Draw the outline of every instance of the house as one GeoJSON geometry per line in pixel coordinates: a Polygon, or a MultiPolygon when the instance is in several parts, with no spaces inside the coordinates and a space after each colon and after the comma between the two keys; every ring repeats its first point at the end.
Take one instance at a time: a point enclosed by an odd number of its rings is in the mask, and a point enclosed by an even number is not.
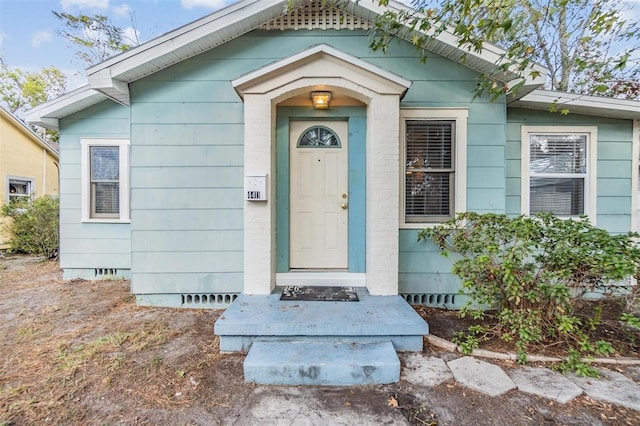
{"type": "MultiPolygon", "coordinates": [[[[45,195],[58,195],[59,155],[54,146],[41,138],[19,119],[0,105],[0,178],[2,179],[0,187],[0,202],[7,204],[13,200],[28,198],[45,195]]],[[[8,239],[3,226],[8,219],[0,217],[0,250],[9,248],[8,239]]]]}
{"type": "MultiPolygon", "coordinates": [[[[344,313],[313,311],[304,318],[283,318],[283,325],[273,326],[276,303],[272,298],[276,287],[290,285],[351,285],[377,300],[388,300],[393,306],[379,306],[367,326],[393,335],[383,322],[403,309],[396,301],[453,307],[462,305],[458,280],[450,273],[451,265],[432,245],[416,242],[417,230],[441,222],[459,211],[498,212],[513,215],[551,209],[564,216],[587,215],[596,225],[617,233],[635,228],[640,102],[541,91],[546,69],[533,64],[518,95],[493,101],[473,97],[479,73],[492,70],[502,51],[490,45],[480,53],[461,50],[451,33],[432,39],[426,64],[412,43],[395,39],[386,53],[370,51],[368,31],[383,9],[373,1],[349,1],[340,9],[321,2],[299,2],[287,13],[285,0],[243,0],[88,69],[88,85],[28,111],[29,122],[61,131],[61,264],[65,278],[93,279],[110,276],[131,278],[131,289],[139,304],[181,307],[224,307],[239,297],[245,309],[233,302],[215,332],[236,337],[221,341],[221,350],[247,350],[253,338],[238,337],[248,322],[263,335],[308,336],[324,326],[323,336],[343,333],[367,337],[370,330],[361,324],[345,332],[357,304],[350,304],[344,313]],[[554,101],[570,109],[568,116],[548,112],[554,101]],[[329,325],[323,321],[328,316],[339,318],[329,325]],[[232,311],[241,318],[230,325],[232,311]],[[259,299],[261,306],[245,308],[259,299]]],[[[427,328],[407,313],[401,328],[424,334],[427,328]]],[[[393,338],[395,349],[420,350],[422,342],[404,344],[393,338]]],[[[507,84],[519,83],[522,77],[507,70],[500,77],[507,84]]],[[[406,7],[393,1],[390,7],[406,7]]]]}

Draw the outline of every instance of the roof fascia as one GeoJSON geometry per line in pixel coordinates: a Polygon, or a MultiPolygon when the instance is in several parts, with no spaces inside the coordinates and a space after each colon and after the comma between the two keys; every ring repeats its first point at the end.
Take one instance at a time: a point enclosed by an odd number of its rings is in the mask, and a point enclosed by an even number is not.
{"type": "MultiPolygon", "coordinates": [[[[262,13],[262,19],[272,19],[285,10],[288,0],[243,0],[228,6],[201,19],[186,25],[112,58],[87,70],[90,87],[100,91],[117,102],[128,105],[129,101],[128,83],[129,83],[189,57],[171,54],[213,34],[220,34],[225,30],[231,29],[232,38],[252,30],[255,26],[250,19],[262,13]],[[270,9],[270,13],[264,13],[270,9]]],[[[449,58],[477,71],[490,71],[499,63],[505,52],[495,45],[485,43],[480,53],[458,46],[458,37],[449,31],[445,31],[432,38],[435,45],[453,50],[456,54],[450,54],[449,58]],[[472,66],[477,62],[485,65],[481,66],[472,66]]],[[[523,93],[528,93],[545,82],[547,69],[534,63],[524,71],[524,76],[515,71],[514,65],[508,73],[494,76],[502,81],[510,82],[510,87],[525,79],[523,93]]],[[[385,7],[374,1],[357,2],[351,0],[345,10],[361,18],[364,10],[370,14],[381,15],[388,8],[398,11],[414,11],[411,7],[393,0],[385,7]]],[[[205,43],[204,47],[189,50],[188,56],[193,56],[215,46],[205,43]]],[[[407,40],[411,37],[409,29],[401,36],[407,40]]],[[[229,40],[221,38],[216,43],[221,44],[229,40]]]]}
{"type": "Polygon", "coordinates": [[[59,130],[59,119],[94,105],[108,98],[106,95],[92,89],[88,86],[83,86],[62,96],[39,105],[29,110],[25,114],[25,120],[29,123],[53,130],[59,130]]]}
{"type": "Polygon", "coordinates": [[[126,106],[130,105],[130,96],[128,84],[119,80],[112,78],[109,69],[103,69],[89,77],[89,84],[91,88],[102,93],[116,102],[126,106]]]}
{"type": "Polygon", "coordinates": [[[200,19],[180,27],[113,57],[91,67],[86,70],[89,76],[106,68],[113,69],[112,75],[116,78],[125,70],[136,65],[128,63],[132,58],[143,56],[142,62],[146,62],[155,57],[163,56],[165,49],[174,49],[210,33],[210,26],[213,22],[216,27],[231,24],[246,18],[252,14],[275,4],[286,4],[286,0],[242,0],[225,7],[200,19]],[[159,49],[163,52],[157,53],[152,51],[159,49]],[[257,9],[256,5],[263,5],[265,6],[257,9]],[[239,16],[234,18],[238,12],[239,16]]]}
{"type": "Polygon", "coordinates": [[[558,108],[566,107],[573,113],[623,119],[640,119],[640,101],[585,95],[545,90],[538,90],[534,91],[519,99],[510,101],[508,107],[519,107],[540,110],[549,110],[550,105],[554,105],[558,108]]]}

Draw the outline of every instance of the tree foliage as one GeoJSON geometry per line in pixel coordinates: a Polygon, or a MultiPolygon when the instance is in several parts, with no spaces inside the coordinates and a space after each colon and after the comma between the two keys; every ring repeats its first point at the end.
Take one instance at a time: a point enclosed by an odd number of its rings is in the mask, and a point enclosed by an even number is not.
{"type": "MultiPolygon", "coordinates": [[[[420,48],[427,46],[431,37],[436,37],[446,30],[459,37],[459,46],[480,53],[488,43],[496,44],[505,50],[504,56],[493,72],[483,76],[479,90],[497,96],[519,88],[510,88],[499,81],[499,73],[507,69],[523,74],[532,63],[540,63],[549,69],[547,89],[588,94],[597,94],[635,99],[640,98],[640,25],[626,13],[630,6],[623,0],[414,0],[413,11],[388,9],[376,23],[372,47],[385,50],[393,36],[409,34],[410,41],[420,48]]],[[[378,0],[381,5],[388,6],[388,0],[378,0]]]]}
{"type": "MultiPolygon", "coordinates": [[[[115,25],[104,15],[95,15],[91,16],[82,14],[74,15],[70,13],[53,11],[54,16],[62,22],[63,28],[56,32],[65,38],[77,49],[75,54],[84,64],[93,65],[99,63],[115,55],[128,50],[134,46],[140,44],[134,25],[133,38],[126,37],[124,29],[115,25]]],[[[134,24],[133,15],[131,15],[132,23],[134,24]]]]}
{"type": "Polygon", "coordinates": [[[37,105],[61,95],[65,92],[67,80],[65,75],[61,71],[54,67],[44,68],[39,72],[28,72],[16,68],[10,69],[0,57],[0,98],[7,107],[10,112],[15,113],[37,105]]]}

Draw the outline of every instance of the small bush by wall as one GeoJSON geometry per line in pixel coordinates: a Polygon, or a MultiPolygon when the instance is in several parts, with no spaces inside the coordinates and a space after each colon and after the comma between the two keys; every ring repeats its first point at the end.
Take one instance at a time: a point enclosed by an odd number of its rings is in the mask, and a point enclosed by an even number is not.
{"type": "Polygon", "coordinates": [[[57,256],[59,244],[59,198],[49,196],[43,196],[32,200],[5,205],[2,209],[2,215],[12,218],[4,225],[10,237],[10,251],[37,255],[52,258],[57,256]]]}
{"type": "Polygon", "coordinates": [[[458,343],[469,352],[489,335],[498,334],[503,340],[515,342],[520,362],[526,361],[526,351],[530,344],[562,340],[571,348],[567,368],[587,374],[594,373],[581,362],[582,356],[607,355],[614,351],[605,341],[590,342],[585,329],[593,326],[597,318],[584,321],[575,316],[576,301],[587,292],[606,297],[632,292],[640,263],[640,251],[636,244],[637,234],[613,235],[590,224],[587,219],[562,219],[549,214],[513,217],[499,214],[479,214],[471,212],[460,214],[450,221],[433,228],[422,230],[418,236],[418,240],[432,240],[446,256],[454,252],[458,257],[451,271],[462,279],[462,292],[470,298],[461,311],[461,315],[471,315],[479,320],[489,313],[498,319],[498,329],[491,330],[483,326],[476,326],[466,334],[457,336],[458,343]]]}

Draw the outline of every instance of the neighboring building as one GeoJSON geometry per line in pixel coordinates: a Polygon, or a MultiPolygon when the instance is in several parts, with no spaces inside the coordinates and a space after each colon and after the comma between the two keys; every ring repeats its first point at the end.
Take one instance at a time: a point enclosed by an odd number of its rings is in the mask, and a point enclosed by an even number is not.
{"type": "MultiPolygon", "coordinates": [[[[285,16],[285,0],[244,0],[88,69],[89,85],[28,111],[29,122],[60,131],[61,171],[61,264],[65,278],[97,279],[108,275],[131,278],[131,290],[141,305],[224,307],[239,294],[270,294],[276,285],[330,283],[365,286],[372,295],[401,295],[410,302],[460,307],[459,282],[450,272],[451,264],[431,244],[416,241],[417,230],[444,221],[459,211],[496,212],[514,215],[551,209],[561,216],[587,215],[595,225],[617,233],[636,228],[640,102],[540,91],[547,70],[534,66],[541,76],[528,80],[516,98],[473,98],[479,72],[491,70],[502,52],[493,46],[480,53],[462,51],[450,33],[433,40],[426,64],[410,42],[394,40],[386,54],[370,51],[368,30],[382,9],[374,2],[351,2],[342,10],[305,2],[285,16]],[[313,109],[311,94],[330,96],[328,109],[313,109]],[[566,116],[547,111],[554,100],[572,111],[566,116]]],[[[509,85],[519,78],[508,71],[502,78],[509,85]]],[[[55,175],[47,174],[47,185],[56,181],[55,175]]]]}
{"type": "MultiPolygon", "coordinates": [[[[58,195],[59,161],[59,156],[54,146],[48,143],[41,138],[20,120],[4,108],[0,107],[0,202],[5,204],[15,199],[30,198],[45,195],[58,195]]],[[[0,250],[8,248],[8,237],[4,231],[4,224],[7,218],[0,218],[0,250]]]]}

